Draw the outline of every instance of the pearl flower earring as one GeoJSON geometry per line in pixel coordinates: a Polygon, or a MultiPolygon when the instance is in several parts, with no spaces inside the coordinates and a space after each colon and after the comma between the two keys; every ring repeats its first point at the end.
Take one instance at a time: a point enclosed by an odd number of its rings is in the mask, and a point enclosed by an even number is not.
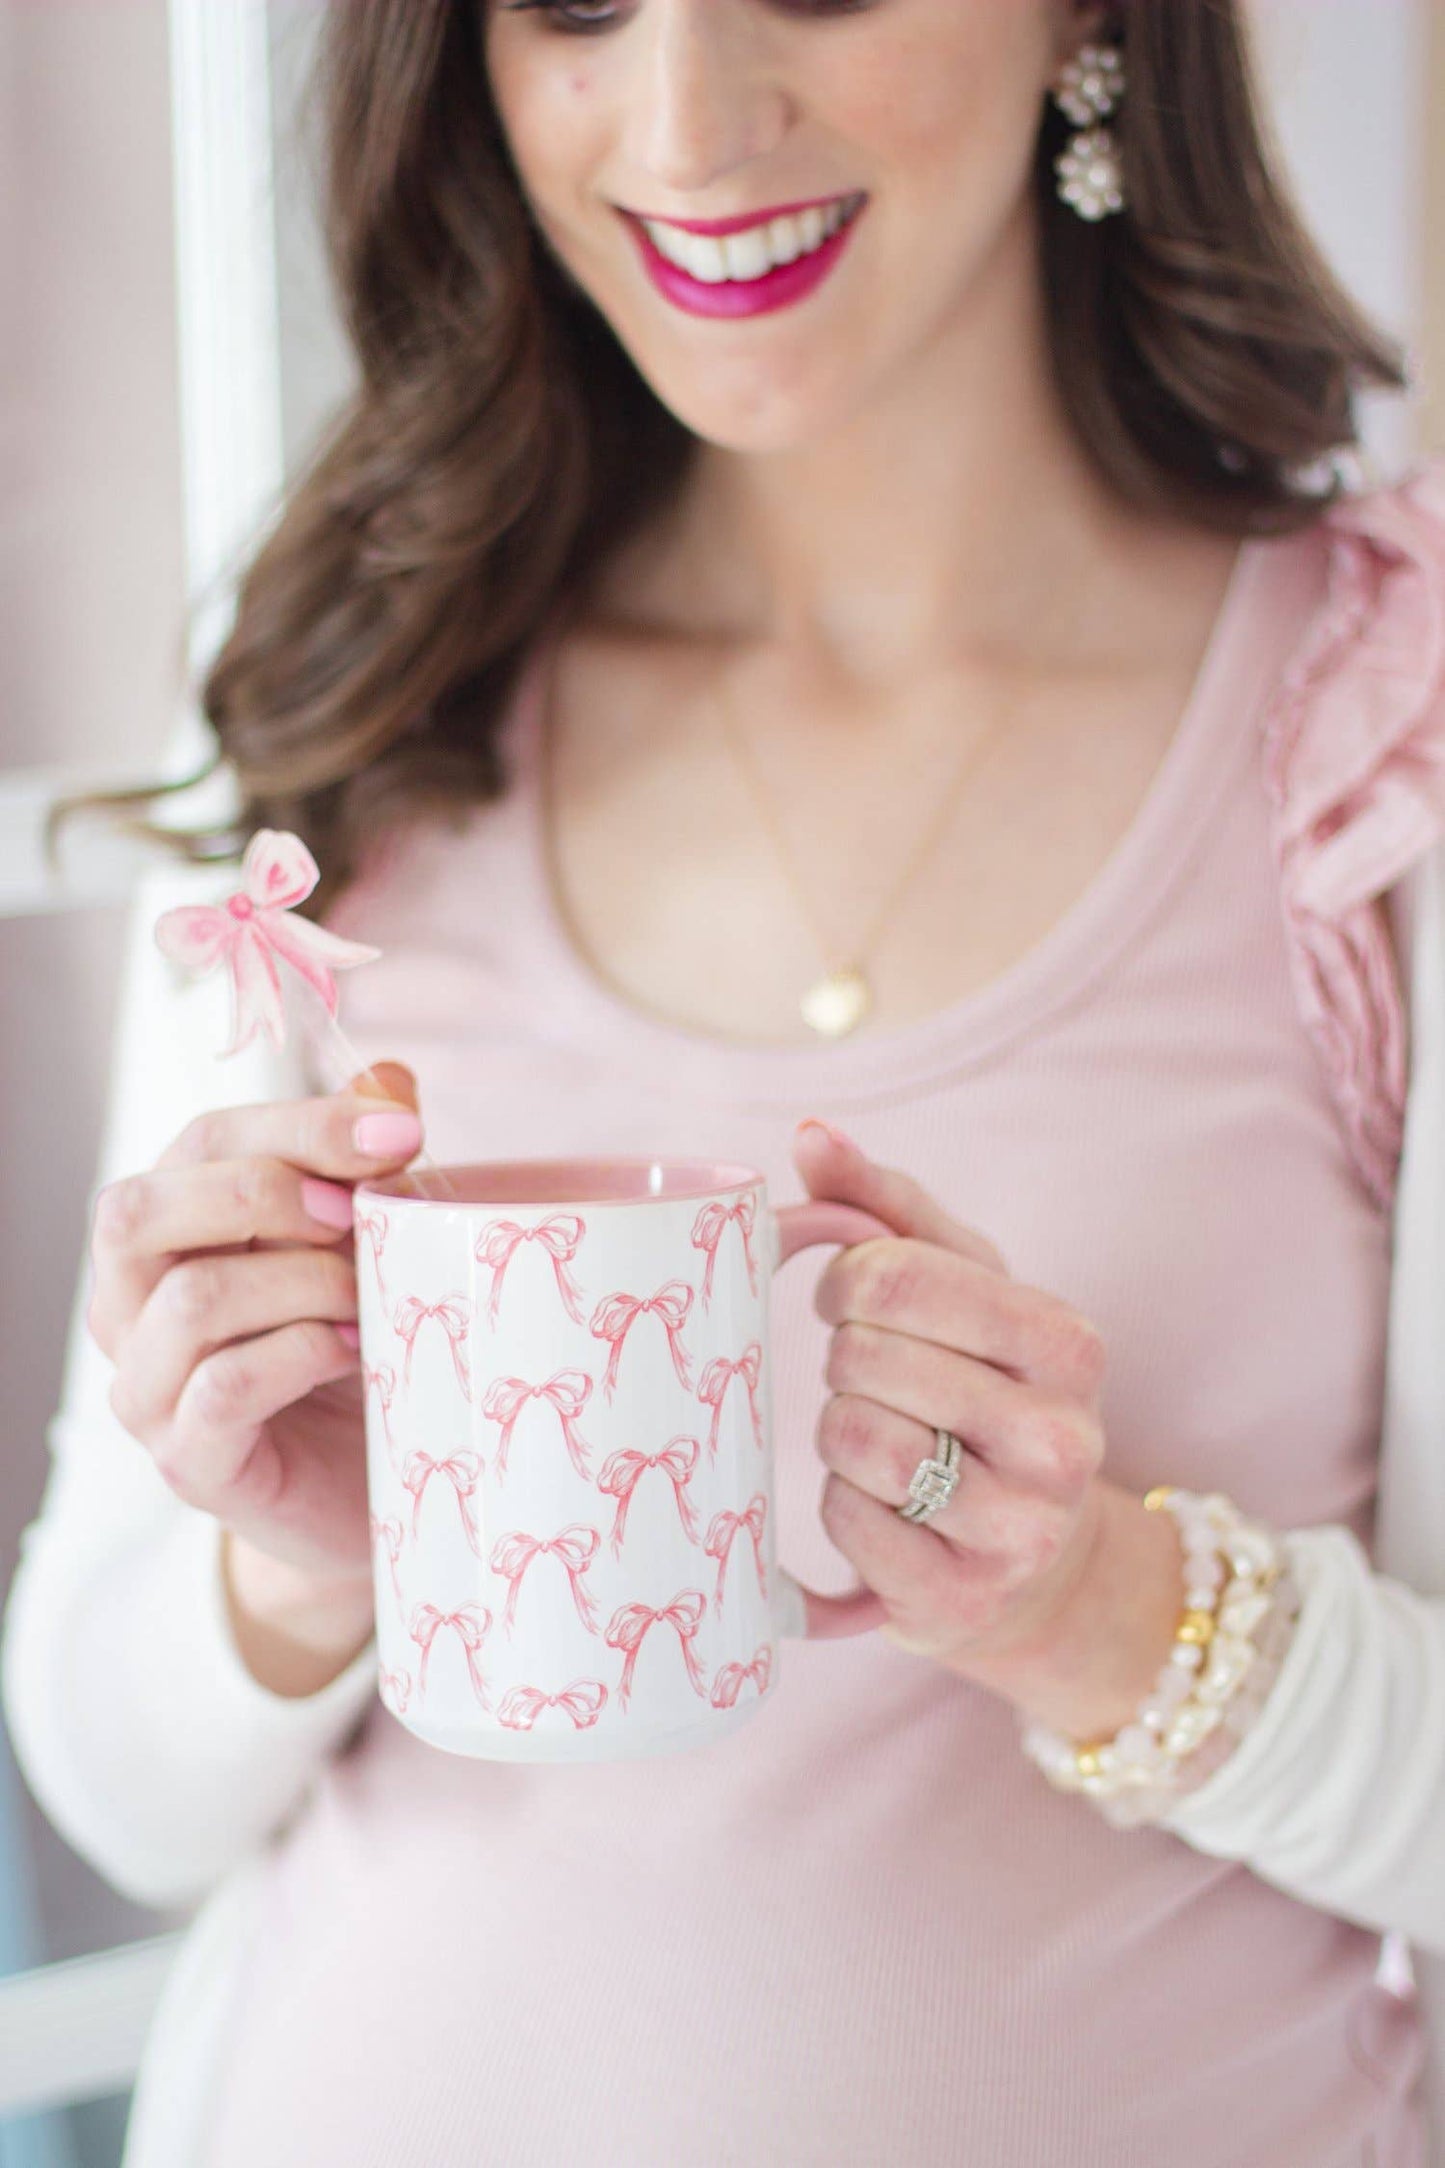
{"type": "Polygon", "coordinates": [[[1082,217],[1093,221],[1124,208],[1122,170],[1114,137],[1108,129],[1095,124],[1114,110],[1124,90],[1124,74],[1119,47],[1086,44],[1061,68],[1051,89],[1056,104],[1078,130],[1054,162],[1059,179],[1058,195],[1082,217]]]}

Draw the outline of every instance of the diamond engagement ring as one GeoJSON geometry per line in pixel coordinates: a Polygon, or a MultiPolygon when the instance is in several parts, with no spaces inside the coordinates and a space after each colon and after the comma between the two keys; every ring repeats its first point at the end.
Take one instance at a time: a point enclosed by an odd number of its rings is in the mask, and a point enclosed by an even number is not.
{"type": "Polygon", "coordinates": [[[924,1522],[947,1504],[954,1494],[960,1480],[962,1449],[960,1440],[946,1429],[936,1428],[937,1453],[921,1460],[909,1483],[909,1502],[894,1509],[901,1517],[914,1522],[924,1522]]]}

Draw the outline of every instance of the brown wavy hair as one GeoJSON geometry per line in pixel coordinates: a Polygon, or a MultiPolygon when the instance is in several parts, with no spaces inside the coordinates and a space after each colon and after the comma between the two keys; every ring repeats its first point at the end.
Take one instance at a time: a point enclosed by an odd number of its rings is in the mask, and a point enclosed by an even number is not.
{"type": "MultiPolygon", "coordinates": [[[[547,615],[676,490],[698,441],[649,388],[601,314],[557,263],[528,210],[490,93],[483,48],[485,0],[332,0],[306,104],[322,128],[322,223],[331,278],[360,379],[318,440],[238,581],[235,618],[198,691],[217,743],[197,774],[136,789],[78,794],[52,804],[45,829],[88,807],[189,861],[236,858],[261,825],[299,832],[323,873],[305,908],[317,918],[359,869],[365,841],[399,820],[429,815],[452,825],[505,789],[495,729],[529,644],[547,615]],[[238,783],[236,820],[188,829],[138,818],[135,810],[203,780],[224,760],[238,783]]],[[[1112,124],[1123,161],[1126,211],[1089,223],[1058,199],[1053,161],[1072,129],[1050,98],[1043,105],[1034,169],[1050,347],[1063,407],[1103,476],[1127,502],[1239,535],[1300,527],[1342,491],[1339,449],[1357,447],[1356,389],[1409,385],[1402,349],[1368,321],[1333,277],[1272,167],[1236,0],[1125,0],[1116,18],[1128,86],[1112,124]]]]}

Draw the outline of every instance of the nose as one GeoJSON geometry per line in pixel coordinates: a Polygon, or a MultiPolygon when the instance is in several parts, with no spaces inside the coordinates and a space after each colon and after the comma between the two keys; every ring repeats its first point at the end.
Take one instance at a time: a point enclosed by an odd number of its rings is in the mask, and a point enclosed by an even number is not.
{"type": "Polygon", "coordinates": [[[786,88],[772,75],[765,38],[746,11],[718,0],[654,0],[633,23],[637,72],[630,96],[624,150],[629,165],[671,190],[700,191],[739,167],[772,151],[787,132],[793,105],[786,88]]]}

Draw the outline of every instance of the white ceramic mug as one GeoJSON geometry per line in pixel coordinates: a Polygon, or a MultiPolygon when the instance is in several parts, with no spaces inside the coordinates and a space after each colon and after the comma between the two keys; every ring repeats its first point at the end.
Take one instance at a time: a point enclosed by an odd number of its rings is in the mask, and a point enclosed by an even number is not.
{"type": "Polygon", "coordinates": [[[884,1620],[882,1601],[865,1587],[832,1597],[802,1587],[775,1559],[769,1292],[773,1271],[794,1252],[819,1243],[849,1244],[894,1232],[862,1209],[822,1199],[770,1208],[763,1175],[745,1166],[681,1160],[615,1158],[511,1161],[444,1168],[454,1198],[422,1194],[410,1173],[358,1182],[353,1196],[381,1699],[399,1721],[426,1742],[462,1755],[521,1761],[594,1761],[685,1751],[745,1722],[776,1679],[779,1636],[865,1632],[884,1620]]]}

